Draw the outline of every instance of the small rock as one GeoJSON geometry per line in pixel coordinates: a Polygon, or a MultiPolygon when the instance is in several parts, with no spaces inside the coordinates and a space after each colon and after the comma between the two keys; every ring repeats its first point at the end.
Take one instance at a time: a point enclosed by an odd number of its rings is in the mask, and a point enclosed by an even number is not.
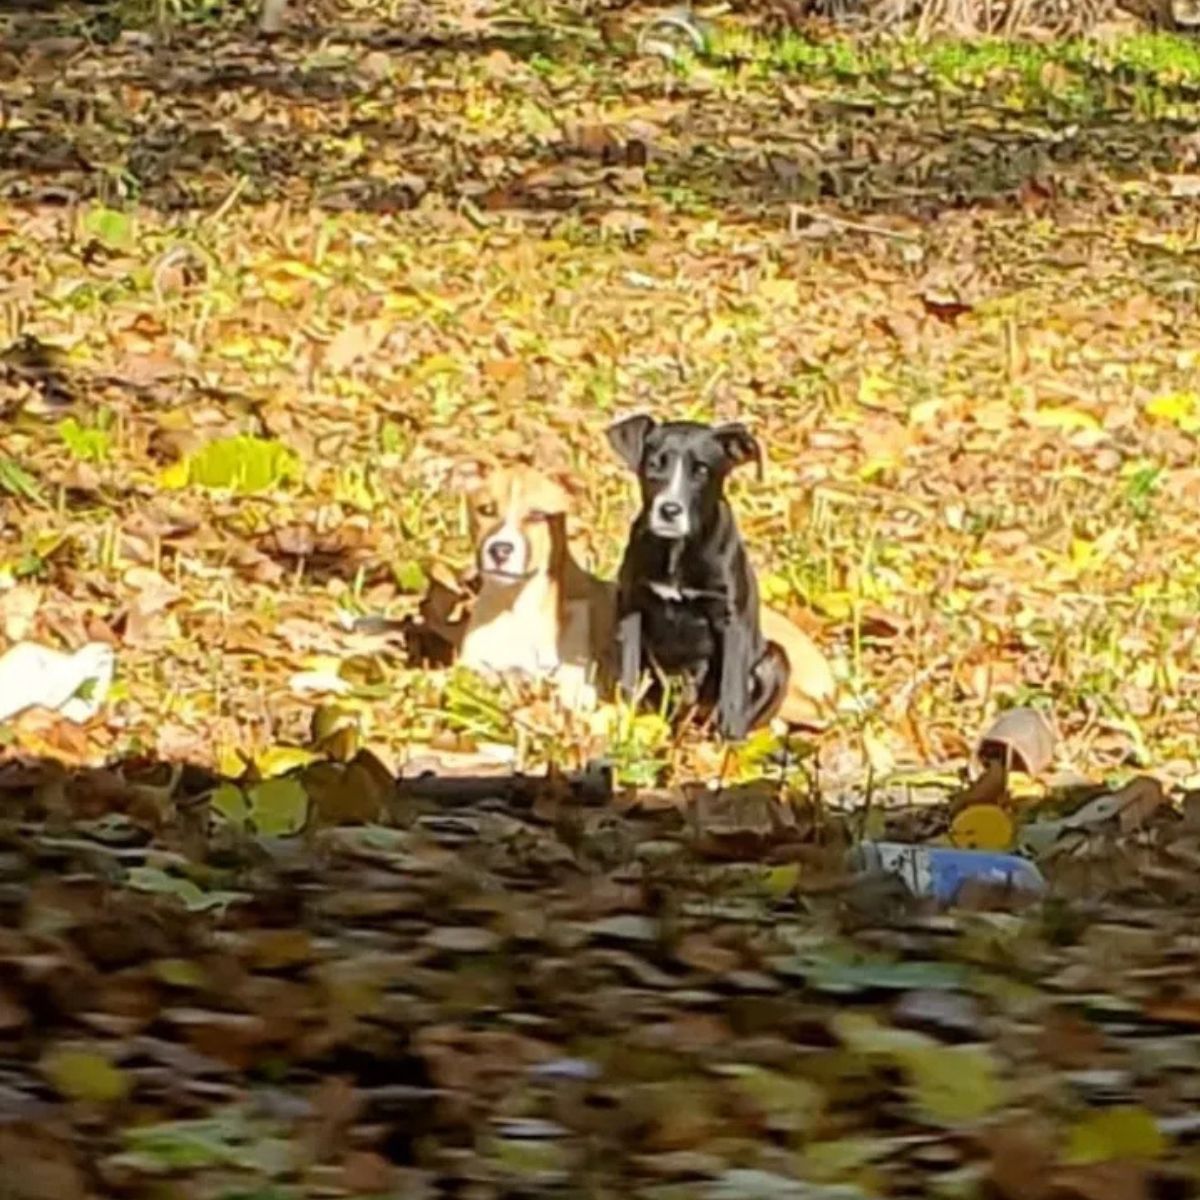
{"type": "Polygon", "coordinates": [[[535,1079],[550,1080],[562,1079],[587,1081],[598,1078],[601,1072],[599,1066],[590,1060],[574,1058],[563,1058],[537,1064],[530,1068],[529,1074],[535,1079]]]}
{"type": "Polygon", "coordinates": [[[432,930],[423,940],[423,944],[435,950],[464,954],[489,953],[499,948],[500,938],[490,930],[476,927],[443,927],[432,930]]]}
{"type": "Polygon", "coordinates": [[[650,918],[633,914],[620,914],[584,924],[579,929],[593,937],[646,944],[656,941],[659,935],[659,927],[658,922],[650,918]]]}
{"type": "Polygon", "coordinates": [[[939,1034],[947,1034],[956,1038],[975,1039],[978,1035],[982,1014],[976,1001],[970,996],[950,991],[930,990],[918,990],[904,993],[895,1006],[893,1017],[896,1024],[939,1034]]]}

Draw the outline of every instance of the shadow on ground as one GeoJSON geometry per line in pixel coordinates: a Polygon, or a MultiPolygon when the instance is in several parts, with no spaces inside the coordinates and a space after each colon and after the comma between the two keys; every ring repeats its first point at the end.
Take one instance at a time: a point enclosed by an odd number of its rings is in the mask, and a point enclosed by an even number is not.
{"type": "Polygon", "coordinates": [[[624,816],[562,779],[515,789],[504,779],[441,781],[441,792],[380,788],[380,768],[361,757],[304,768],[305,788],[327,788],[310,812],[327,815],[331,780],[345,784],[340,821],[316,822],[296,837],[259,836],[212,824],[220,778],[205,769],[135,759],[101,768],[72,768],[52,759],[0,761],[0,1144],[7,1196],[67,1200],[99,1195],[154,1196],[172,1182],[188,1195],[308,1195],[329,1187],[350,1195],[428,1195],[512,1170],[504,1148],[531,1133],[554,1148],[557,1177],[616,1179],[631,1168],[667,1110],[638,1072],[637,1031],[662,1025],[674,1079],[693,1078],[717,1043],[676,1038],[668,1024],[698,1020],[695,984],[715,988],[701,1007],[734,1038],[754,1039],[768,1003],[794,1031],[810,1020],[801,1001],[723,978],[732,960],[690,967],[673,948],[694,920],[678,911],[695,873],[665,863],[641,881],[631,872],[638,845],[649,841],[690,854],[680,815],[624,816]],[[608,1039],[604,1066],[587,1048],[594,1038],[608,1039]]]}
{"type": "Polygon", "coordinates": [[[597,214],[666,202],[698,211],[756,212],[793,203],[827,202],[849,211],[890,210],[921,214],[961,205],[1014,202],[1030,181],[1050,181],[1070,193],[1103,176],[1135,177],[1176,165],[1195,124],[1185,115],[1134,120],[1125,102],[1096,105],[1084,119],[1066,109],[1013,113],[981,92],[941,95],[920,87],[873,95],[829,90],[797,106],[785,77],[730,104],[710,91],[636,63],[627,41],[607,46],[591,29],[425,30],[347,24],[264,41],[249,32],[176,33],[172,44],[157,48],[148,34],[92,47],[77,39],[10,39],[7,120],[0,130],[0,196],[37,203],[132,199],[164,212],[213,207],[238,188],[240,198],[379,212],[403,212],[429,200],[490,211],[597,214]],[[662,109],[662,120],[601,128],[587,114],[597,61],[612,72],[624,104],[662,109]],[[482,90],[512,109],[505,115],[472,115],[446,96],[482,90]]]}

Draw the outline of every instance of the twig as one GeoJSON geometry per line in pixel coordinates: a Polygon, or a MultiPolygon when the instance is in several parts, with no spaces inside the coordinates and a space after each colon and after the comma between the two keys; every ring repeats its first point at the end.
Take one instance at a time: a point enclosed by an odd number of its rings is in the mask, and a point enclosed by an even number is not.
{"type": "Polygon", "coordinates": [[[797,217],[805,217],[815,221],[820,220],[843,229],[912,242],[919,241],[919,235],[905,231],[895,230],[854,221],[838,217],[799,205],[789,205],[789,219],[788,223],[789,233],[793,234],[797,233],[797,217]]]}
{"type": "Polygon", "coordinates": [[[239,178],[227,196],[206,220],[210,224],[218,224],[229,212],[237,202],[248,184],[248,177],[244,173],[239,178]]]}

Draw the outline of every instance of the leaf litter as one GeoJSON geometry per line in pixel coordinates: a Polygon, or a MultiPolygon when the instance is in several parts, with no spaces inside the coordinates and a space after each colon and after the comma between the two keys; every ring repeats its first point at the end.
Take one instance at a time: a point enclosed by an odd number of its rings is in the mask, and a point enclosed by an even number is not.
{"type": "Polygon", "coordinates": [[[260,35],[235,17],[179,3],[152,36],[136,27],[137,4],[6,12],[0,176],[0,647],[108,648],[117,668],[105,695],[29,706],[5,721],[0,776],[0,1150],[6,1195],[463,1195],[1168,1197],[1191,1194],[1196,1170],[1194,880],[1200,865],[1194,696],[1196,341],[1189,192],[1199,62],[1189,42],[1140,32],[1097,42],[858,42],[718,17],[667,55],[637,52],[643,13],[560,6],[411,14],[369,5],[289,5],[324,36],[260,35]],[[536,688],[486,684],[446,669],[470,559],[452,483],[464,457],[526,455],[580,483],[572,530],[587,564],[611,573],[632,503],[626,479],[597,449],[610,417],[631,406],[751,422],[767,446],[767,482],[733,492],[767,595],[829,650],[844,698],[839,715],[812,741],[763,735],[730,754],[674,732],[659,714],[572,717],[536,688]],[[965,889],[953,910],[846,872],[845,850],[860,838],[1029,853],[1050,885],[1040,904],[965,889]]]}

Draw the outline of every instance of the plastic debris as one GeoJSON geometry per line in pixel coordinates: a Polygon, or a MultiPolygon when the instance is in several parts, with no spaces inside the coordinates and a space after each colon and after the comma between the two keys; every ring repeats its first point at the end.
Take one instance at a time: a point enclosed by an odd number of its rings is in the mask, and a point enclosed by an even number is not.
{"type": "Polygon", "coordinates": [[[638,54],[655,55],[672,61],[689,51],[698,55],[705,54],[710,42],[710,30],[708,25],[687,8],[681,8],[652,17],[640,29],[637,41],[638,54]]]}
{"type": "Polygon", "coordinates": [[[1039,775],[1052,763],[1057,741],[1054,729],[1045,715],[1036,709],[1025,707],[1016,707],[1001,713],[981,737],[977,755],[983,763],[996,759],[1002,760],[1008,769],[1019,770],[1031,776],[1039,775]]]}
{"type": "Polygon", "coordinates": [[[1039,895],[1045,892],[1045,881],[1035,865],[1019,855],[986,851],[886,842],[863,842],[850,851],[850,869],[864,875],[889,875],[897,877],[913,895],[934,898],[944,904],[954,903],[965,883],[971,882],[1039,895]]]}
{"type": "Polygon", "coordinates": [[[6,720],[28,709],[39,707],[56,712],[68,721],[79,724],[87,722],[97,714],[111,686],[115,668],[115,657],[111,647],[103,643],[88,643],[72,654],[58,651],[33,642],[18,642],[0,657],[0,720],[6,720]]]}

